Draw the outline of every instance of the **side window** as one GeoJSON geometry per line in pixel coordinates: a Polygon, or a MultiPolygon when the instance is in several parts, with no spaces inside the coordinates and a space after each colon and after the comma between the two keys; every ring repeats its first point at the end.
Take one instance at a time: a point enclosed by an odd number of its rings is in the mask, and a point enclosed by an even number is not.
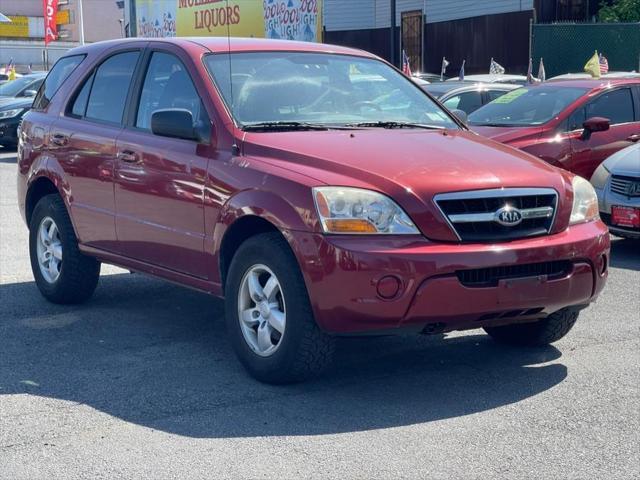
{"type": "Polygon", "coordinates": [[[37,92],[41,86],[43,82],[43,79],[39,80],[37,80],[33,82],[28,85],[22,90],[18,96],[26,96],[26,92],[31,91],[35,91],[37,92]]]}
{"type": "Polygon", "coordinates": [[[95,72],[87,104],[85,118],[117,124],[121,124],[125,106],[126,100],[133,75],[140,53],[135,51],[118,54],[111,56],[98,67],[95,72]]]}
{"type": "Polygon", "coordinates": [[[612,125],[630,122],[634,122],[634,111],[632,94],[630,88],[624,88],[615,90],[602,94],[587,105],[586,118],[597,117],[602,117],[610,119],[612,125]]]}
{"type": "Polygon", "coordinates": [[[178,58],[171,54],[160,52],[154,52],[149,63],[140,97],[136,121],[136,127],[150,131],[152,114],[157,110],[173,108],[185,109],[191,112],[194,120],[194,126],[201,119],[201,115],[205,115],[201,100],[184,65],[178,58]]]}
{"type": "Polygon", "coordinates": [[[467,92],[456,95],[446,100],[443,104],[449,109],[460,109],[467,113],[470,113],[476,110],[482,106],[482,98],[480,92],[472,91],[474,92],[467,92]]]}
{"type": "Polygon", "coordinates": [[[84,117],[86,113],[86,109],[88,101],[89,96],[95,75],[95,71],[85,82],[82,88],[76,97],[73,103],[71,110],[71,115],[77,117],[84,117]]]}
{"type": "Polygon", "coordinates": [[[567,122],[567,126],[566,130],[569,132],[577,130],[583,130],[583,125],[586,120],[586,109],[583,107],[574,111],[569,117],[567,122]]]}
{"type": "Polygon", "coordinates": [[[34,100],[32,108],[37,110],[41,110],[46,108],[55,94],[65,81],[73,72],[84,59],[85,55],[73,55],[75,56],[64,57],[57,61],[47,76],[34,100]]]}

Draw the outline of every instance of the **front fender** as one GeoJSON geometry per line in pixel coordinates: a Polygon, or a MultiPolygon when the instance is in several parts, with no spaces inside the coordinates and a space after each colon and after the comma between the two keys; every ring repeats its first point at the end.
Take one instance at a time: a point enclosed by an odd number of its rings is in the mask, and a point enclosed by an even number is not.
{"type": "MultiPolygon", "coordinates": [[[[214,228],[211,248],[216,260],[216,266],[220,261],[220,253],[225,235],[234,224],[241,219],[250,216],[257,217],[267,222],[277,229],[287,240],[298,260],[305,256],[300,250],[305,247],[296,244],[290,231],[314,232],[319,230],[319,225],[312,201],[310,189],[302,185],[295,185],[289,184],[286,191],[287,199],[272,191],[253,189],[240,191],[230,198],[222,207],[214,228]]],[[[214,281],[221,282],[220,270],[216,269],[214,281]]]]}

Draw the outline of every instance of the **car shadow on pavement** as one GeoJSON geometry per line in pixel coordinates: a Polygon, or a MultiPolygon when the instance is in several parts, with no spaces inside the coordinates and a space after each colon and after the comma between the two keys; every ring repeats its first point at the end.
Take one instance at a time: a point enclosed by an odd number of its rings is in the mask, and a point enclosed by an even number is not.
{"type": "Polygon", "coordinates": [[[611,237],[611,253],[610,266],[616,268],[621,268],[631,270],[640,271],[640,240],[617,238],[619,237],[611,237]]]}
{"type": "Polygon", "coordinates": [[[303,384],[277,387],[260,384],[248,376],[235,358],[225,334],[222,302],[214,298],[139,275],[122,274],[102,277],[95,297],[84,305],[72,307],[51,305],[42,299],[33,283],[0,285],[0,406],[4,395],[25,394],[65,400],[93,408],[128,422],[189,437],[237,437],[332,434],[410,425],[476,413],[516,403],[550,389],[565,379],[568,370],[562,363],[553,363],[562,355],[556,348],[520,349],[499,346],[477,330],[465,335],[430,337],[388,337],[339,340],[335,365],[323,378],[303,384]]]}

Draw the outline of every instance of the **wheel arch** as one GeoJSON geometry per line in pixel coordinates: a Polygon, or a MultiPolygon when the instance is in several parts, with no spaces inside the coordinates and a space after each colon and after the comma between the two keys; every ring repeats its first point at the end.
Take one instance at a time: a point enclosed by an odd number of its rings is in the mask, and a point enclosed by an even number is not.
{"type": "Polygon", "coordinates": [[[25,218],[28,226],[30,223],[33,212],[39,200],[45,196],[51,194],[58,194],[64,199],[53,180],[46,176],[40,176],[31,182],[28,188],[25,201],[25,218]]]}
{"type": "Polygon", "coordinates": [[[233,257],[242,243],[253,236],[263,233],[276,232],[283,236],[289,245],[295,257],[299,260],[298,250],[289,231],[294,230],[312,231],[313,227],[304,219],[309,217],[282,197],[272,192],[252,190],[239,193],[228,201],[223,208],[214,232],[214,249],[218,262],[218,272],[223,294],[227,273],[233,257]]]}

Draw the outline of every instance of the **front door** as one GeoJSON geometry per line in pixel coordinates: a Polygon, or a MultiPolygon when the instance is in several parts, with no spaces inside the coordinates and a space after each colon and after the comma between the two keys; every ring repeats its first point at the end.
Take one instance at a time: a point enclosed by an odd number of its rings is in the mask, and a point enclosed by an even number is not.
{"type": "Polygon", "coordinates": [[[419,72],[423,70],[422,50],[423,42],[423,15],[422,11],[402,12],[401,31],[402,41],[401,43],[402,47],[409,59],[410,65],[412,72],[419,72]]]}
{"type": "Polygon", "coordinates": [[[204,187],[210,154],[209,147],[195,141],[154,135],[151,131],[151,117],[155,111],[163,109],[185,109],[190,111],[195,121],[207,126],[209,121],[202,102],[189,73],[177,49],[168,46],[149,52],[145,77],[142,81],[137,108],[130,118],[131,125],[122,132],[117,142],[117,159],[115,173],[116,230],[121,254],[160,267],[204,278],[208,272],[204,256],[204,187]]]}
{"type": "Polygon", "coordinates": [[[587,105],[576,110],[569,118],[569,127],[572,152],[570,170],[575,173],[589,180],[597,167],[607,158],[614,153],[630,145],[640,137],[640,112],[635,112],[632,92],[630,88],[626,87],[608,91],[591,100],[587,105]],[[590,137],[586,138],[582,136],[582,125],[588,118],[603,117],[610,120],[611,125],[608,131],[592,133],[590,137]]]}

